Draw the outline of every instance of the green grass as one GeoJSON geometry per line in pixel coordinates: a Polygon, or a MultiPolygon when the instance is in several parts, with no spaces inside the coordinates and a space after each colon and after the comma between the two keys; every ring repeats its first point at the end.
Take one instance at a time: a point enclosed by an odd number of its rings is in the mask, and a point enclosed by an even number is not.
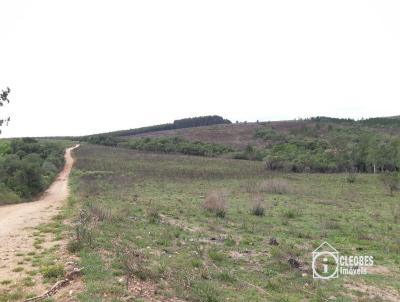
{"type": "MultiPolygon", "coordinates": [[[[378,288],[390,287],[400,291],[400,241],[400,227],[398,222],[400,210],[399,195],[390,197],[376,175],[359,175],[354,183],[347,183],[345,174],[272,174],[265,171],[262,163],[236,160],[166,155],[145,154],[123,149],[84,145],[76,151],[77,162],[72,175],[72,195],[69,205],[69,215],[80,221],[80,227],[71,229],[73,234],[78,233],[84,240],[72,250],[81,256],[81,266],[85,267],[85,290],[80,296],[80,301],[101,301],[104,294],[117,300],[127,295],[125,284],[117,281],[122,276],[153,283],[156,287],[158,297],[175,296],[192,301],[324,301],[333,295],[339,301],[352,301],[356,294],[343,286],[347,281],[364,282],[378,288]],[[391,269],[389,274],[343,277],[327,282],[313,281],[311,270],[311,253],[322,241],[327,241],[345,255],[373,255],[377,264],[391,269]],[[253,195],[260,183],[272,177],[285,180],[291,189],[283,194],[261,193],[265,204],[265,215],[258,216],[251,213],[253,195]],[[201,208],[207,192],[220,188],[227,192],[227,209],[224,219],[201,208]],[[303,270],[293,268],[287,261],[294,257],[302,264],[303,270]],[[276,247],[268,244],[272,236],[280,243],[276,247]]],[[[374,301],[364,294],[361,301],[374,301]]]]}

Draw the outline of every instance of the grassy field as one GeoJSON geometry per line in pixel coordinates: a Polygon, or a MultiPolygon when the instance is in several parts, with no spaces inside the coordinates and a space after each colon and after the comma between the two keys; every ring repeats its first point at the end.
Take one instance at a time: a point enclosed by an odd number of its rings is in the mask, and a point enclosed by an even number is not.
{"type": "Polygon", "coordinates": [[[400,287],[400,211],[399,194],[391,197],[376,175],[359,175],[352,184],[344,174],[273,174],[264,170],[263,164],[258,162],[170,155],[143,154],[130,150],[89,145],[84,145],[76,151],[77,162],[72,174],[72,193],[70,205],[76,225],[71,228],[70,251],[80,255],[85,272],[83,279],[86,286],[79,301],[286,301],[396,301],[400,287]],[[312,280],[311,253],[322,241],[327,241],[345,255],[373,255],[376,263],[372,272],[362,276],[342,276],[337,279],[326,281],[312,280]],[[214,204],[210,211],[203,208],[205,199],[214,204]]]}

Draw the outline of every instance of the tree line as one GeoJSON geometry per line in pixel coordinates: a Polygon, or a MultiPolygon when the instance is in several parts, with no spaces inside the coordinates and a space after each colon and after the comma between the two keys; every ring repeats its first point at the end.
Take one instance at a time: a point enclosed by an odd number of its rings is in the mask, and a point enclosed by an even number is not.
{"type": "Polygon", "coordinates": [[[130,136],[152,132],[171,130],[186,128],[204,126],[222,124],[229,124],[232,122],[220,116],[216,115],[209,116],[204,116],[174,120],[174,122],[172,123],[163,124],[151,126],[125,130],[116,131],[107,133],[88,136],[85,136],[80,139],[89,140],[93,137],[99,136],[106,137],[115,137],[130,136]]]}

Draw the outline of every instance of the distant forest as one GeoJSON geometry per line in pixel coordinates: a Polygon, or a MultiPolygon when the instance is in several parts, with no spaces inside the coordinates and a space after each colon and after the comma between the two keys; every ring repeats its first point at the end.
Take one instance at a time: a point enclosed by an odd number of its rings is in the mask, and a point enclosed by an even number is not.
{"type": "MultiPolygon", "coordinates": [[[[117,131],[106,133],[104,135],[113,137],[130,136],[151,132],[161,131],[195,127],[222,124],[231,124],[231,121],[227,120],[220,116],[216,115],[210,116],[204,116],[189,118],[187,118],[176,120],[172,123],[163,124],[151,126],[132,129],[126,130],[117,131]]],[[[86,136],[90,139],[91,136],[86,136]]]]}

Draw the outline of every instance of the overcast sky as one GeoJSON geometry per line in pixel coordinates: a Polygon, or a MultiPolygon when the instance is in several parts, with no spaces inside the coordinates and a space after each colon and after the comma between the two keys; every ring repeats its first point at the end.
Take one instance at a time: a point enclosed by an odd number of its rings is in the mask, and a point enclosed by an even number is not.
{"type": "Polygon", "coordinates": [[[11,115],[11,124],[3,129],[4,136],[80,135],[170,122],[178,118],[212,114],[218,114],[234,121],[276,120],[320,115],[359,118],[363,117],[400,115],[400,1],[351,1],[298,1],[237,1],[231,0],[173,1],[167,0],[117,1],[0,0],[0,88],[11,87],[11,104],[0,110],[0,115],[11,115]]]}

